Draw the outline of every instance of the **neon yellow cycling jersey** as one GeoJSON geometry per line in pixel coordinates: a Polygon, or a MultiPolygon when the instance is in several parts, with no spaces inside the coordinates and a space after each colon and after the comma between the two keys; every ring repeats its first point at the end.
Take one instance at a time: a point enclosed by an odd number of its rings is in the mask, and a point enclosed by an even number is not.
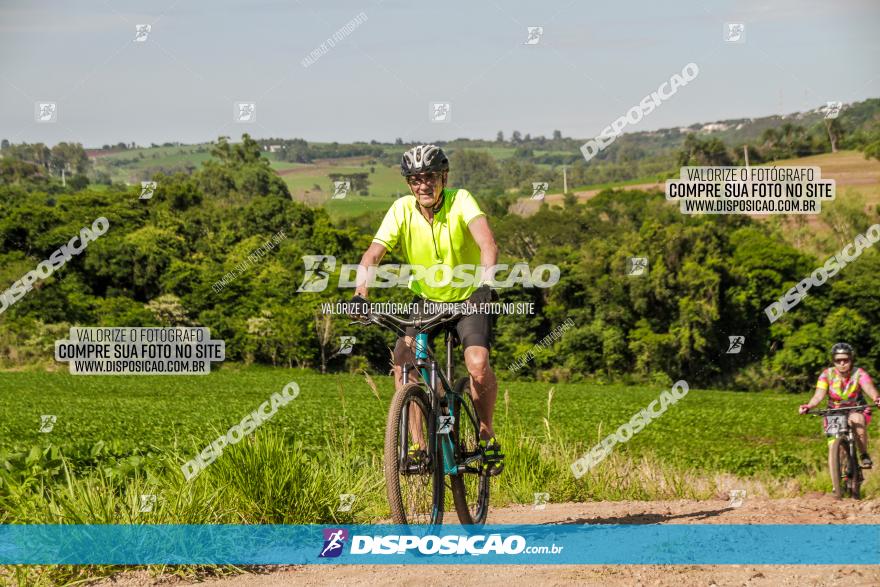
{"type": "MultiPolygon", "coordinates": [[[[468,225],[474,218],[484,214],[471,194],[466,189],[446,188],[443,192],[443,208],[435,214],[433,223],[429,223],[420,212],[415,196],[409,195],[396,200],[386,214],[373,240],[383,245],[390,253],[399,242],[407,264],[428,268],[438,265],[447,265],[451,270],[464,265],[479,267],[481,259],[479,247],[470,232],[468,225]]],[[[414,269],[408,287],[415,293],[433,301],[444,302],[456,302],[466,300],[477,288],[469,276],[467,286],[455,287],[465,279],[452,279],[449,272],[427,271],[428,275],[417,276],[414,269]]]]}

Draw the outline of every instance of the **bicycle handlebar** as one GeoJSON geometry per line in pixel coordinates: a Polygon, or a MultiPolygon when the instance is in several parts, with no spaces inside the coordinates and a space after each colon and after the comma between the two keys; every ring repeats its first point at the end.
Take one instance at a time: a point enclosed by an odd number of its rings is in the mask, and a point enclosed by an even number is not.
{"type": "Polygon", "coordinates": [[[425,330],[430,327],[439,325],[452,320],[464,314],[458,311],[446,311],[427,318],[417,317],[413,319],[403,319],[393,315],[377,312],[370,312],[360,319],[356,319],[349,324],[369,324],[373,323],[385,326],[389,326],[388,322],[402,330],[406,328],[414,328],[418,330],[425,330]]]}
{"type": "Polygon", "coordinates": [[[861,405],[857,406],[854,406],[838,408],[832,408],[824,410],[814,411],[810,410],[810,411],[805,412],[805,415],[822,416],[829,414],[846,412],[857,411],[863,411],[866,409],[872,407],[869,405],[861,405]]]}

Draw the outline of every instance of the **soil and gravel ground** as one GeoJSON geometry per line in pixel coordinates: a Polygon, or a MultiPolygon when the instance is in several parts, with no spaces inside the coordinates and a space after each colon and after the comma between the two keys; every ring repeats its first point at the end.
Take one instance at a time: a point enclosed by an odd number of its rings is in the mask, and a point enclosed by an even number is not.
{"type": "MultiPolygon", "coordinates": [[[[610,566],[594,565],[574,566],[488,565],[423,565],[407,568],[401,565],[313,565],[251,568],[252,574],[220,578],[207,578],[203,582],[214,587],[252,587],[292,585],[473,585],[490,586],[579,584],[607,587],[626,586],[773,586],[880,586],[880,565],[845,566],[839,565],[754,565],[610,566]]],[[[691,501],[607,502],[548,504],[541,511],[528,506],[500,508],[490,513],[490,524],[810,524],[880,523],[880,500],[835,500],[831,496],[815,494],[795,498],[775,499],[747,497],[740,507],[732,507],[724,500],[691,501]]],[[[159,583],[181,585],[193,583],[169,577],[156,577],[148,571],[132,571],[98,583],[103,586],[140,587],[159,583]]],[[[880,548],[878,544],[865,544],[865,551],[880,548]]]]}

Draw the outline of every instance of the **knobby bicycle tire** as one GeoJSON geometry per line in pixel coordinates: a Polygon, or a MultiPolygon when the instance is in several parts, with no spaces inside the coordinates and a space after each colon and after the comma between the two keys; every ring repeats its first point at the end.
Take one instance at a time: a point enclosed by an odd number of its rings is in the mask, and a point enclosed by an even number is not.
{"type": "Polygon", "coordinates": [[[833,441],[829,448],[829,470],[832,480],[834,497],[839,498],[845,497],[845,494],[849,492],[850,488],[845,481],[845,470],[848,464],[849,459],[847,443],[842,437],[837,437],[833,441]]]}
{"type": "Polygon", "coordinates": [[[436,440],[435,429],[436,419],[432,413],[430,399],[422,387],[414,383],[409,383],[396,392],[390,405],[386,427],[384,450],[384,473],[392,520],[396,524],[420,524],[441,525],[443,518],[445,485],[444,484],[442,463],[436,456],[436,440]],[[411,430],[401,430],[404,419],[404,410],[410,410],[410,406],[414,406],[424,418],[422,432],[426,444],[427,460],[426,470],[421,474],[404,475],[401,470],[400,454],[407,454],[411,430]],[[430,506],[424,498],[414,501],[414,496],[402,490],[402,479],[405,487],[426,490],[430,485],[431,501],[430,506]]]}
{"type": "MultiPolygon", "coordinates": [[[[450,476],[450,485],[457,514],[461,524],[470,525],[483,525],[487,519],[489,507],[489,478],[486,474],[461,473],[450,476]]],[[[479,420],[472,401],[469,377],[463,377],[457,381],[453,389],[456,393],[451,399],[454,407],[455,421],[453,428],[453,437],[458,461],[463,453],[472,453],[476,451],[479,438],[479,420]],[[471,420],[466,411],[475,417],[475,421],[471,420]]],[[[476,463],[482,470],[482,463],[476,463]]]]}

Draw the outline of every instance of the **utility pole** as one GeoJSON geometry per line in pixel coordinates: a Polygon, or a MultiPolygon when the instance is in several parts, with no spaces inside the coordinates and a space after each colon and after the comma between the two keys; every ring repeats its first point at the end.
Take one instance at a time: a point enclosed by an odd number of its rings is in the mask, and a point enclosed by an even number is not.
{"type": "Polygon", "coordinates": [[[563,165],[563,182],[564,186],[563,191],[563,195],[567,193],[568,193],[567,184],[567,170],[565,165],[563,165]]]}
{"type": "Polygon", "coordinates": [[[744,156],[745,166],[749,168],[749,159],[747,143],[743,145],[744,156]]]}

